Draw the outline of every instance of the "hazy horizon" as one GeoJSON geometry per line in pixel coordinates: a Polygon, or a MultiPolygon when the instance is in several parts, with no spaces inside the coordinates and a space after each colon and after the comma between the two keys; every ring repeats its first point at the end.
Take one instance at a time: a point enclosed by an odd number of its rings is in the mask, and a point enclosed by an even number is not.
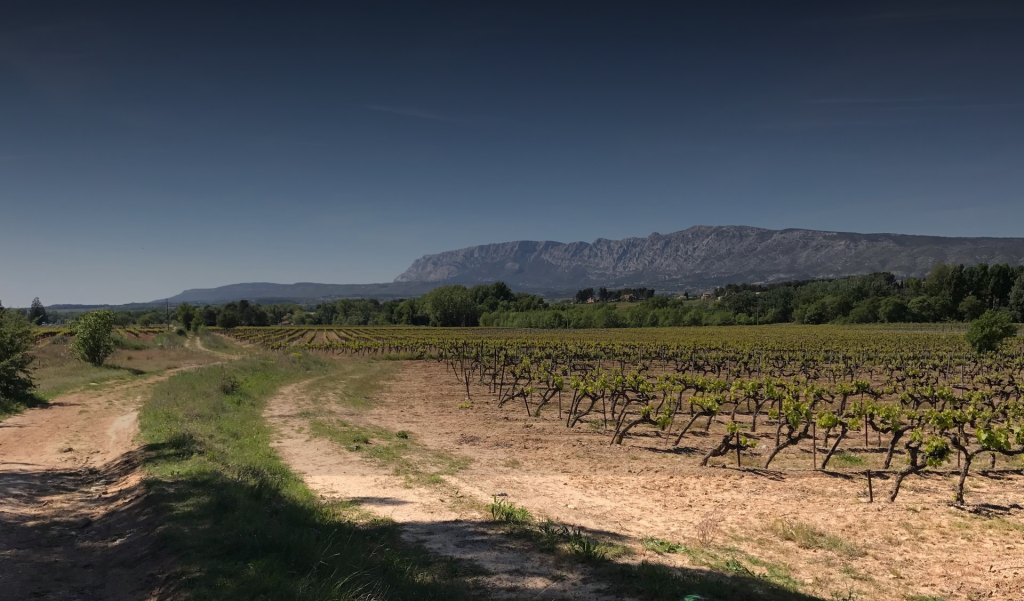
{"type": "Polygon", "coordinates": [[[21,1],[0,8],[0,290],[0,303],[24,307],[37,295],[46,304],[116,304],[153,301],[190,289],[249,282],[356,284],[389,282],[423,254],[513,240],[591,241],[671,233],[698,224],[951,236],[1019,237],[1024,205],[1024,81],[1011,76],[1024,52],[1024,8],[1014,3],[878,2],[849,6],[751,3],[602,5],[587,3],[400,3],[274,8],[238,3],[156,5],[21,1]]]}

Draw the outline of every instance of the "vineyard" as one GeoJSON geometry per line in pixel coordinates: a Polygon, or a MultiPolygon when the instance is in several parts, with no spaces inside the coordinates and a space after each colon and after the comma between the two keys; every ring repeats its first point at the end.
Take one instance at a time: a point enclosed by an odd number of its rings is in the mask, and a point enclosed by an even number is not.
{"type": "Polygon", "coordinates": [[[955,475],[953,501],[963,505],[968,478],[1019,470],[1024,452],[1024,406],[1021,402],[1024,348],[1016,338],[992,355],[973,354],[960,333],[927,328],[871,327],[774,326],[645,330],[597,330],[567,333],[512,330],[345,327],[294,327],[240,328],[220,331],[243,343],[337,355],[353,354],[440,362],[465,391],[466,401],[485,402],[538,419],[557,420],[568,429],[585,428],[604,432],[610,445],[620,445],[629,437],[657,438],[670,449],[690,450],[701,467],[724,462],[741,468],[852,471],[889,480],[888,499],[895,501],[906,478],[929,470],[955,475]],[[840,455],[847,467],[834,466],[840,455]]]}
{"type": "MultiPolygon", "coordinates": [[[[166,327],[152,327],[131,326],[115,328],[115,333],[126,338],[138,338],[144,335],[149,335],[158,334],[166,331],[166,327]]],[[[39,327],[34,329],[35,339],[38,343],[57,336],[64,336],[73,337],[74,333],[70,327],[39,327]]]]}

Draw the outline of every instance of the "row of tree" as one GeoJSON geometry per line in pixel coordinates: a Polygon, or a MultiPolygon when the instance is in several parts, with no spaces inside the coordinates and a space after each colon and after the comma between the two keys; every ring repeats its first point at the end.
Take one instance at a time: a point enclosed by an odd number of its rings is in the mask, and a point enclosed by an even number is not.
{"type": "Polygon", "coordinates": [[[490,312],[520,312],[548,308],[547,304],[541,297],[526,293],[514,293],[503,281],[487,285],[480,285],[469,288],[461,285],[442,286],[418,298],[381,302],[374,300],[343,299],[318,305],[314,311],[291,322],[296,324],[317,325],[419,325],[445,327],[471,327],[479,325],[481,316],[490,312]]]}
{"type": "Polygon", "coordinates": [[[195,307],[185,302],[175,308],[174,321],[183,328],[194,330],[201,326],[229,328],[242,326],[291,325],[332,325],[355,326],[392,325],[416,325],[450,327],[471,327],[479,325],[481,316],[490,312],[520,312],[548,308],[547,304],[540,296],[524,293],[514,293],[503,281],[488,285],[480,285],[469,288],[460,285],[442,286],[418,298],[383,301],[372,299],[344,299],[321,303],[312,308],[290,303],[263,306],[243,300],[219,306],[195,307]]]}
{"type": "MultiPolygon", "coordinates": [[[[644,302],[620,311],[613,311],[611,306],[554,306],[544,310],[523,312],[499,311],[481,315],[480,324],[495,327],[635,327],[758,324],[792,322],[813,324],[838,323],[972,321],[988,310],[1006,311],[1014,321],[1024,321],[1024,267],[1004,264],[970,266],[938,264],[925,278],[897,279],[892,273],[881,273],[830,280],[800,280],[768,285],[736,284],[716,289],[712,303],[651,296],[644,302]]],[[[594,296],[591,288],[579,291],[574,301],[581,303],[594,296]]]]}

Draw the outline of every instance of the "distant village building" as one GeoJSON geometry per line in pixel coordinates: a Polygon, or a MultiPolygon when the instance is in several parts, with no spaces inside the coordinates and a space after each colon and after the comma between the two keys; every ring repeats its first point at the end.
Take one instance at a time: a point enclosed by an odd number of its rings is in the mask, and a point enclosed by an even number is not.
{"type": "Polygon", "coordinates": [[[712,295],[710,292],[706,292],[701,295],[701,300],[703,301],[707,301],[712,299],[712,295]]]}

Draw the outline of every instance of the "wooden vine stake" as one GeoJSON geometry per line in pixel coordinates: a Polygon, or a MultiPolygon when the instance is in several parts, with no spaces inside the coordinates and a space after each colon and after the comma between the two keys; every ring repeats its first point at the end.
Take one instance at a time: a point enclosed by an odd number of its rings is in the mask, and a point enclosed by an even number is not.
{"type": "Polygon", "coordinates": [[[866,470],[866,473],[868,485],[869,499],[869,503],[873,503],[873,491],[871,474],[871,470],[866,470]]]}
{"type": "Polygon", "coordinates": [[[816,448],[817,444],[816,437],[816,422],[812,422],[812,468],[817,470],[816,453],[816,448]]]}

